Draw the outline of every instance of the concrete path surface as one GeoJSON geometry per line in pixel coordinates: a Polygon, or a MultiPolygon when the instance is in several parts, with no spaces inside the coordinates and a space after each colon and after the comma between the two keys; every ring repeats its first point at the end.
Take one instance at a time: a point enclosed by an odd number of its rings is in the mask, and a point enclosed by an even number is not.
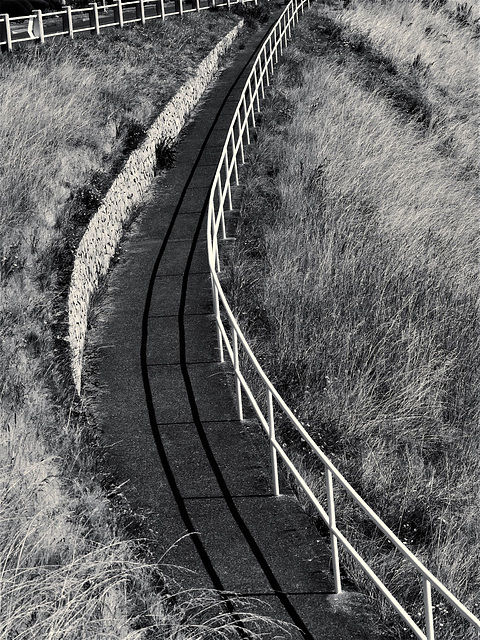
{"type": "Polygon", "coordinates": [[[206,251],[205,206],[208,190],[249,61],[263,34],[259,34],[223,73],[183,133],[172,169],[156,180],[138,218],[129,233],[110,278],[105,306],[94,341],[94,377],[100,384],[99,414],[108,453],[107,462],[118,483],[126,482],[124,491],[135,512],[143,515],[154,552],[185,587],[206,587],[258,598],[255,610],[295,625],[290,633],[276,632],[275,637],[344,640],[377,638],[360,599],[347,594],[333,596],[329,548],[286,487],[283,496],[275,499],[270,488],[268,447],[258,424],[253,421],[239,422],[236,415],[231,374],[227,365],[218,364],[206,251]],[[165,557],[165,549],[177,541],[165,557]],[[191,571],[175,570],[177,565],[191,571]]]}

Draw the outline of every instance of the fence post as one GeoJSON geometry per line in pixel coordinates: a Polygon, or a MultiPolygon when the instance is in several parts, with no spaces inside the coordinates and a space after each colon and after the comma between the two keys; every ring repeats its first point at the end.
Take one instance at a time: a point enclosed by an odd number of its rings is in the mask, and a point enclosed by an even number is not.
{"type": "Polygon", "coordinates": [[[122,29],[124,28],[124,24],[123,9],[122,0],[117,0],[117,2],[115,6],[114,7],[114,21],[119,24],[118,25],[119,28],[122,29]]]}
{"type": "Polygon", "coordinates": [[[89,3],[90,9],[89,13],[90,25],[91,29],[95,32],[96,36],[100,34],[100,28],[99,19],[98,6],[96,2],[92,2],[94,3],[89,3]]]}
{"type": "Polygon", "coordinates": [[[73,21],[72,14],[72,9],[70,5],[65,5],[65,13],[62,17],[63,25],[63,30],[68,32],[69,39],[74,39],[73,21]]]}
{"type": "MultiPolygon", "coordinates": [[[[255,65],[254,70],[255,92],[254,92],[256,100],[257,106],[257,111],[260,112],[260,104],[258,91],[259,83],[257,75],[257,69],[255,65]]],[[[253,125],[254,129],[256,127],[254,110],[253,103],[253,96],[252,92],[251,81],[249,83],[249,93],[252,116],[253,125]]],[[[260,62],[260,57],[259,60],[260,62]]]]}
{"type": "Polygon", "coordinates": [[[163,22],[165,19],[165,11],[164,0],[157,0],[156,4],[156,8],[157,16],[160,16],[163,22]]]}
{"type": "Polygon", "coordinates": [[[175,13],[178,13],[179,16],[183,16],[183,0],[175,0],[175,13]]]}
{"type": "Polygon", "coordinates": [[[272,46],[272,39],[273,33],[272,35],[269,39],[269,50],[270,66],[271,74],[273,78],[274,68],[274,59],[273,61],[274,54],[272,46]]]}
{"type": "Polygon", "coordinates": [[[13,48],[12,43],[12,37],[10,23],[9,14],[2,14],[0,17],[3,18],[3,26],[0,30],[0,32],[2,39],[5,39],[7,51],[11,52],[13,48]]]}
{"type": "Polygon", "coordinates": [[[232,127],[231,137],[232,149],[232,159],[234,171],[235,181],[235,185],[238,186],[239,184],[239,179],[237,161],[237,155],[235,135],[233,125],[232,127]]]}
{"type": "Polygon", "coordinates": [[[240,111],[239,109],[237,118],[238,126],[238,136],[240,148],[240,152],[241,164],[245,164],[245,163],[243,136],[242,128],[240,111]]]}
{"type": "Polygon", "coordinates": [[[225,211],[224,206],[223,191],[223,187],[222,183],[221,174],[219,174],[217,183],[218,191],[219,207],[220,219],[222,230],[222,239],[226,241],[225,211]]]}
{"type": "Polygon", "coordinates": [[[195,0],[195,7],[197,12],[201,11],[200,10],[200,0],[195,0]]]}
{"type": "Polygon", "coordinates": [[[434,627],[432,607],[431,588],[431,584],[429,580],[423,575],[423,591],[425,612],[425,616],[426,634],[427,640],[434,640],[434,627]]]}
{"type": "Polygon", "coordinates": [[[341,593],[342,590],[341,583],[338,549],[338,542],[337,537],[333,534],[333,529],[336,525],[333,486],[333,478],[331,470],[325,466],[325,473],[327,497],[329,524],[332,552],[332,559],[334,579],[335,589],[335,593],[341,593]]]}
{"type": "MultiPolygon", "coordinates": [[[[228,148],[227,147],[227,152],[225,154],[225,178],[227,189],[228,203],[228,207],[227,211],[231,211],[233,207],[231,192],[231,179],[229,175],[228,151],[228,148]]],[[[226,236],[223,238],[226,239],[226,236]]]]}
{"type": "Polygon", "coordinates": [[[145,25],[145,15],[144,0],[138,0],[138,4],[136,6],[136,19],[143,25],[145,25]]]}
{"type": "Polygon", "coordinates": [[[38,29],[38,34],[39,42],[43,44],[45,40],[44,34],[43,15],[41,10],[35,10],[34,12],[36,16],[37,27],[38,29]]]}
{"type": "Polygon", "coordinates": [[[265,61],[264,74],[266,79],[266,83],[268,87],[270,84],[270,79],[269,66],[267,52],[266,47],[264,47],[264,55],[265,61]]]}
{"type": "Polygon", "coordinates": [[[232,337],[233,347],[233,351],[234,361],[233,361],[235,377],[236,394],[237,408],[239,420],[243,421],[244,417],[243,414],[243,410],[241,390],[242,390],[241,383],[239,377],[240,370],[239,368],[238,345],[238,336],[235,328],[232,322],[231,324],[232,337]]]}
{"type": "MultiPolygon", "coordinates": [[[[211,280],[213,292],[214,311],[219,351],[220,361],[222,363],[224,362],[224,358],[223,339],[220,327],[220,315],[219,300],[218,291],[212,274],[211,276],[211,280]]],[[[217,253],[218,255],[218,244],[215,240],[217,253]]]]}
{"type": "MultiPolygon", "coordinates": [[[[250,145],[250,135],[248,117],[248,110],[246,104],[246,99],[245,94],[243,100],[244,114],[245,128],[247,141],[247,145],[250,145]]],[[[251,97],[251,90],[250,92],[250,99],[251,97]]]]}
{"type": "Polygon", "coordinates": [[[273,444],[275,440],[275,430],[273,404],[273,396],[271,391],[268,387],[267,391],[268,413],[269,436],[272,473],[272,481],[274,494],[277,498],[280,495],[278,471],[277,452],[273,444]]]}

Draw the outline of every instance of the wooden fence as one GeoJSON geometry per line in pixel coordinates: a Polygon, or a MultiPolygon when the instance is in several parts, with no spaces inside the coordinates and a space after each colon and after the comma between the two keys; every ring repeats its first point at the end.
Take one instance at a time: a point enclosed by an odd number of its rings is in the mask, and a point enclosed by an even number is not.
{"type": "Polygon", "coordinates": [[[258,3],[258,0],[135,0],[124,2],[120,0],[109,4],[104,0],[103,4],[95,2],[84,8],[73,8],[67,4],[61,11],[45,13],[38,9],[30,15],[11,17],[7,14],[0,14],[0,45],[2,50],[10,52],[18,48],[23,43],[37,42],[41,43],[50,38],[68,37],[73,39],[75,34],[86,33],[99,35],[101,30],[115,27],[120,28],[133,24],[144,24],[148,21],[158,19],[164,20],[169,16],[182,15],[218,7],[227,7],[248,2],[258,3]]]}

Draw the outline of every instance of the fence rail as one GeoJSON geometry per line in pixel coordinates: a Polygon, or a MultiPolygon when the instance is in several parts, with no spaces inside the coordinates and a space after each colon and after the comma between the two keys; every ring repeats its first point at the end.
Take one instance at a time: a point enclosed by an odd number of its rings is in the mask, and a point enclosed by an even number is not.
{"type": "Polygon", "coordinates": [[[21,43],[31,42],[44,43],[46,39],[61,37],[74,38],[75,34],[88,33],[99,35],[102,30],[115,27],[120,28],[132,24],[144,24],[148,21],[158,19],[164,20],[170,16],[187,14],[217,7],[225,7],[229,8],[233,5],[251,2],[258,5],[258,0],[135,0],[129,1],[117,0],[112,3],[90,3],[88,7],[75,9],[68,5],[59,11],[44,13],[39,9],[30,15],[11,17],[7,14],[0,14],[0,45],[2,49],[10,52],[21,43]]]}
{"type": "Polygon", "coordinates": [[[314,441],[284,401],[261,367],[241,330],[224,294],[218,276],[220,269],[220,249],[223,241],[228,240],[226,233],[225,212],[232,209],[232,185],[239,185],[238,165],[245,162],[244,147],[250,143],[250,130],[256,126],[256,116],[277,62],[291,37],[291,32],[310,0],[291,0],[266,39],[256,58],[240,98],[226,138],[209,197],[207,232],[208,253],[220,359],[224,361],[226,351],[234,369],[237,407],[239,418],[243,420],[243,399],[247,398],[269,438],[270,445],[273,488],[275,495],[279,495],[277,459],[280,458],[293,475],[330,531],[332,560],[335,589],[338,594],[342,589],[338,548],[339,543],[362,568],[416,636],[423,640],[435,640],[435,613],[432,604],[432,588],[480,633],[480,622],[415,556],[364,501],[314,441]],[[342,488],[391,543],[418,575],[423,593],[423,630],[413,619],[336,525],[334,485],[342,488]],[[279,416],[286,418],[297,431],[323,466],[325,473],[326,505],[322,504],[275,436],[275,425],[279,416]],[[259,405],[264,401],[256,398],[241,369],[240,348],[243,356],[249,359],[264,388],[267,407],[263,411],[259,405]]]}

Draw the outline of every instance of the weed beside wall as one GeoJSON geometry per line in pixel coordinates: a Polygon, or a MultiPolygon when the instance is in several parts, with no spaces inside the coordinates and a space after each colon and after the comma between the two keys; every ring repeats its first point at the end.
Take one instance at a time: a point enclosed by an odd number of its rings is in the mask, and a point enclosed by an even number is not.
{"type": "Polygon", "coordinates": [[[127,222],[134,206],[140,202],[145,190],[154,176],[158,148],[171,146],[178,135],[188,116],[209,84],[218,68],[219,60],[237,36],[243,25],[243,20],[226,35],[200,64],[195,74],[170,101],[149,130],[145,139],[138,150],[133,151],[127,161],[125,166],[112,185],[90,223],[77,249],[71,281],[68,301],[69,321],[69,338],[72,355],[72,372],[76,389],[80,394],[83,351],[87,329],[87,319],[91,299],[102,277],[107,273],[111,259],[115,252],[122,236],[124,226],[127,222]]]}

